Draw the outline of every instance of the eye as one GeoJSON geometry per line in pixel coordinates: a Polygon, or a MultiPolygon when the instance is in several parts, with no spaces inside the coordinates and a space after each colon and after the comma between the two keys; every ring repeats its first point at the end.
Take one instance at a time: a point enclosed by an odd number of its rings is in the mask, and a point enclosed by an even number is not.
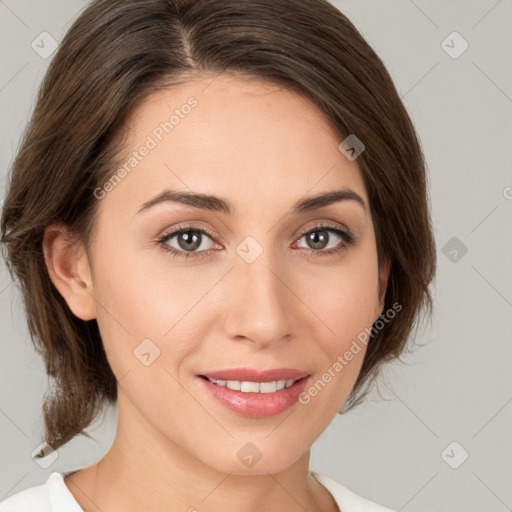
{"type": "Polygon", "coordinates": [[[212,235],[203,229],[196,228],[192,226],[185,226],[161,237],[158,241],[164,250],[175,256],[187,258],[190,257],[202,257],[209,253],[211,249],[208,245],[208,239],[212,242],[212,235]],[[169,243],[175,238],[177,239],[173,242],[174,246],[169,243]]]}
{"type": "Polygon", "coordinates": [[[330,255],[338,252],[346,248],[346,247],[354,244],[354,236],[349,231],[345,231],[335,226],[322,224],[311,229],[301,235],[299,241],[304,238],[308,246],[306,249],[310,248],[315,256],[324,255],[330,255]],[[336,239],[340,239],[345,242],[336,244],[336,239]],[[333,237],[328,233],[334,233],[334,241],[333,237]]]}

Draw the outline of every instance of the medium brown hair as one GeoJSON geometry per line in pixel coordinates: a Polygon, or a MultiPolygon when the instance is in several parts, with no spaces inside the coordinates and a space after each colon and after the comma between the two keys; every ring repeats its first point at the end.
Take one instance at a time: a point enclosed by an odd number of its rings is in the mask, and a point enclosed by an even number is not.
{"type": "Polygon", "coordinates": [[[357,159],[367,192],[376,235],[379,269],[389,257],[393,260],[385,296],[385,311],[399,304],[402,310],[381,329],[372,332],[358,379],[344,406],[345,411],[362,402],[383,363],[399,357],[425,306],[432,314],[432,298],[428,288],[435,275],[436,254],[430,219],[425,164],[417,134],[385,66],[351,22],[326,0],[95,0],[80,14],[62,41],[41,84],[35,108],[11,168],[10,181],[1,221],[1,240],[11,276],[19,281],[32,342],[44,359],[47,374],[55,380],[54,392],[46,396],[43,406],[46,442],[57,449],[88,427],[104,405],[117,403],[117,382],[107,360],[96,320],[84,321],[75,317],[49,278],[42,247],[44,228],[55,222],[66,223],[74,237],[70,242],[81,242],[87,247],[95,224],[98,202],[93,192],[113,175],[121,158],[121,127],[134,107],[155,90],[184,82],[194,73],[235,73],[287,87],[312,100],[339,135],[340,142],[353,133],[366,147],[357,159]]]}

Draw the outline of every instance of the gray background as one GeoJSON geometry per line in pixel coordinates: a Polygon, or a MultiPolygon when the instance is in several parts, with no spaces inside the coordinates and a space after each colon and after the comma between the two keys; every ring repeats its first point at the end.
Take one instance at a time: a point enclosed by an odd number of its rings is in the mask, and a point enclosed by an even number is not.
{"type": "MultiPolygon", "coordinates": [[[[435,295],[434,323],[419,332],[417,349],[401,363],[388,366],[377,390],[371,394],[367,403],[344,416],[337,416],[313,447],[311,468],[338,480],[355,491],[394,509],[408,511],[512,511],[512,447],[511,436],[512,402],[511,342],[512,323],[511,226],[512,204],[511,141],[512,80],[510,64],[512,0],[340,0],[333,3],[346,14],[386,63],[419,133],[429,169],[432,206],[438,251],[438,277],[432,289],[435,295]],[[442,43],[455,30],[470,46],[455,59],[447,53],[461,50],[462,40],[452,36],[442,43]],[[465,451],[469,456],[461,465],[465,451]]],[[[47,468],[41,468],[30,456],[41,440],[42,419],[39,407],[48,382],[41,361],[30,344],[18,293],[2,263],[0,270],[1,391],[0,400],[0,501],[8,495],[44,482],[51,471],[65,471],[82,467],[102,457],[114,439],[116,416],[115,409],[97,421],[89,431],[96,439],[77,438],[58,451],[58,458],[47,468]]],[[[34,104],[36,91],[50,59],[41,58],[30,45],[45,30],[59,41],[86,2],[82,0],[50,1],[0,0],[1,67],[0,72],[0,140],[1,198],[5,191],[5,177],[34,104]]]]}

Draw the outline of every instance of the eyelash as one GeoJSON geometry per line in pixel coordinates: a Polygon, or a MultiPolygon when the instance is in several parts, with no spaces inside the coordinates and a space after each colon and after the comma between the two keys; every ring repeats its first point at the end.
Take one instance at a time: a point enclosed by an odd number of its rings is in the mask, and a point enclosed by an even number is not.
{"type": "MultiPolygon", "coordinates": [[[[195,227],[191,225],[187,225],[169,233],[164,235],[157,240],[157,243],[161,245],[163,250],[175,257],[188,258],[192,257],[198,259],[206,257],[213,249],[195,252],[182,251],[174,249],[165,243],[176,235],[189,231],[194,231],[208,235],[212,240],[216,235],[205,229],[195,227]]],[[[339,253],[346,248],[355,244],[355,240],[354,236],[349,230],[345,231],[338,228],[333,225],[322,223],[302,233],[297,240],[313,232],[323,230],[332,231],[345,241],[337,247],[327,251],[323,250],[308,249],[314,257],[323,256],[331,256],[339,253]]]]}

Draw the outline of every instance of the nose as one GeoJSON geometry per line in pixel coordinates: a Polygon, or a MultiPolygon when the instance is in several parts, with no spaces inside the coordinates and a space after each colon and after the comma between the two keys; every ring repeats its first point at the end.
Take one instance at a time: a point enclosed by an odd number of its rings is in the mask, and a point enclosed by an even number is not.
{"type": "Polygon", "coordinates": [[[231,339],[255,344],[261,348],[281,343],[290,337],[292,333],[293,313],[297,305],[298,300],[292,290],[293,286],[290,282],[289,273],[270,255],[271,251],[265,251],[252,263],[245,262],[243,258],[236,256],[233,269],[226,277],[224,288],[225,322],[224,326],[225,334],[231,339]]]}

